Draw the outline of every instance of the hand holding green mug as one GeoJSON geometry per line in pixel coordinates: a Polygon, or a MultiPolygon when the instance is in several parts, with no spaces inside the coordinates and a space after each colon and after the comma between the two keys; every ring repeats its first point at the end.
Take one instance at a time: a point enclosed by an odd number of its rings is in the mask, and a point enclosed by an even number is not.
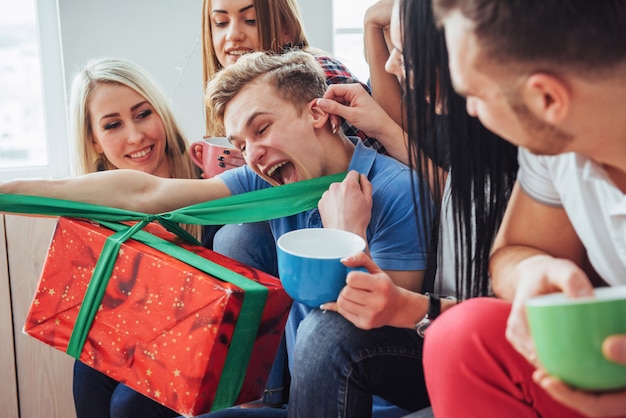
{"type": "Polygon", "coordinates": [[[626,334],[622,334],[620,335],[614,335],[607,338],[604,342],[602,347],[605,357],[617,363],[626,365],[626,334]]]}
{"type": "Polygon", "coordinates": [[[593,391],[605,391],[626,388],[626,364],[621,363],[619,353],[612,355],[614,361],[609,360],[605,354],[606,350],[619,351],[611,346],[617,344],[619,349],[619,340],[611,336],[626,335],[626,285],[596,289],[593,297],[569,298],[560,293],[539,296],[529,300],[526,305],[530,329],[540,362],[547,372],[573,387],[593,391]]]}

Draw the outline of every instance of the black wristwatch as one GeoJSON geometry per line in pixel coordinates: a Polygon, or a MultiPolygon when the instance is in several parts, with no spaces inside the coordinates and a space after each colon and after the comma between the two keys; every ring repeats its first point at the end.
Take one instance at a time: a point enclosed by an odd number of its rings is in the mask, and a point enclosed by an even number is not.
{"type": "Polygon", "coordinates": [[[417,333],[423,338],[425,331],[432,322],[438,317],[441,312],[441,298],[437,295],[428,292],[424,294],[429,298],[429,303],[427,312],[423,319],[416,323],[415,328],[417,333]]]}

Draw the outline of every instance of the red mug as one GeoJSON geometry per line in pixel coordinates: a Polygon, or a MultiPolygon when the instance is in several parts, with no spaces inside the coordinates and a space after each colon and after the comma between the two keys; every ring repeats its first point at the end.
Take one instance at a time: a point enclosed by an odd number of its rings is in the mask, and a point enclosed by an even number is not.
{"type": "Polygon", "coordinates": [[[243,157],[240,151],[234,148],[226,137],[211,137],[191,143],[190,154],[193,161],[196,165],[202,169],[204,178],[210,178],[227,170],[243,164],[243,157]],[[201,159],[196,150],[197,146],[201,146],[201,159]]]}

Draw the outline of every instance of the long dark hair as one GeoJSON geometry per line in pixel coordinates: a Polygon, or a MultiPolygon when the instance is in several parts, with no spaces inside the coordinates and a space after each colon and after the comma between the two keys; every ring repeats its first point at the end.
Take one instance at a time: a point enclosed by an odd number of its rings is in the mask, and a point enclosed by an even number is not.
{"type": "Polygon", "coordinates": [[[517,148],[488,130],[475,118],[467,115],[465,99],[454,92],[448,68],[448,57],[443,31],[435,26],[431,0],[400,0],[400,22],[402,22],[404,42],[403,55],[406,71],[405,101],[407,120],[409,166],[427,177],[430,190],[417,185],[416,202],[428,202],[425,198],[429,193],[437,204],[437,210],[428,218],[423,216],[428,211],[423,208],[421,222],[429,224],[433,231],[429,246],[429,260],[424,290],[431,290],[437,267],[444,263],[454,262],[457,294],[458,299],[491,294],[488,269],[490,250],[516,178],[517,170],[517,148]],[[454,260],[444,260],[438,252],[440,230],[454,227],[454,260]],[[450,194],[453,225],[441,225],[441,207],[447,204],[443,199],[444,170],[450,177],[450,194]],[[437,170],[428,167],[434,162],[437,170]]]}

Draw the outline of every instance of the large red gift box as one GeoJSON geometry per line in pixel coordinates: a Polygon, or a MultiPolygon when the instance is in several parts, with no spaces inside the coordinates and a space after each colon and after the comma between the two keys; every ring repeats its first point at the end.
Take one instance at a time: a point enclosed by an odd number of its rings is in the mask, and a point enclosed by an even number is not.
{"type": "MultiPolygon", "coordinates": [[[[144,244],[131,239],[121,245],[105,294],[86,339],[79,360],[183,415],[196,415],[211,410],[220,379],[227,371],[224,367],[245,292],[233,284],[225,282],[144,244]]],[[[114,232],[96,223],[63,217],[58,220],[36,293],[24,327],[26,333],[60,350],[66,351],[78,313],[95,266],[107,238],[114,232]]],[[[148,232],[176,243],[184,248],[265,286],[269,291],[247,367],[241,388],[234,404],[260,399],[282,334],[291,302],[276,278],[204,248],[183,243],[161,227],[151,224],[145,228],[148,232]]],[[[233,364],[234,369],[246,366],[233,364]]]]}

